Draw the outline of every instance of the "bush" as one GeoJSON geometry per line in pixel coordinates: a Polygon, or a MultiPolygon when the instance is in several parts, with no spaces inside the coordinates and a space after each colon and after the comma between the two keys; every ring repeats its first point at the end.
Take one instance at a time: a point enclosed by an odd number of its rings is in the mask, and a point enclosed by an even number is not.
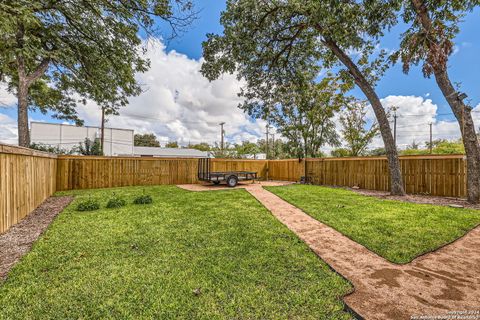
{"type": "Polygon", "coordinates": [[[153,202],[152,196],[144,194],[143,195],[139,196],[134,199],[134,204],[149,204],[153,202]]]}
{"type": "Polygon", "coordinates": [[[108,208],[118,208],[122,207],[126,205],[126,201],[122,198],[118,196],[114,193],[112,198],[109,199],[106,206],[108,208]]]}
{"type": "Polygon", "coordinates": [[[76,210],[79,211],[91,211],[98,210],[100,207],[100,205],[96,200],[90,199],[83,201],[78,204],[76,210]]]}

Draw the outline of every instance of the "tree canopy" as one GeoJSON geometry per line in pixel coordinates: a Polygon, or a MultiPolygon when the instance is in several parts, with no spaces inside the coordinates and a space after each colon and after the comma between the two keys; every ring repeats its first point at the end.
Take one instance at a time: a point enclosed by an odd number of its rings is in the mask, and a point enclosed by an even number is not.
{"type": "Polygon", "coordinates": [[[141,32],[151,36],[156,32],[155,19],[160,18],[170,23],[174,30],[187,25],[191,20],[192,3],[188,0],[133,0],[129,1],[113,0],[54,1],[49,0],[20,0],[16,1],[1,1],[0,9],[0,80],[7,83],[10,91],[17,95],[19,102],[19,135],[20,145],[28,145],[28,117],[27,108],[40,110],[42,112],[52,111],[55,118],[74,120],[80,123],[75,107],[77,103],[85,103],[86,99],[91,99],[103,107],[114,110],[127,104],[127,97],[140,94],[141,88],[134,77],[137,72],[145,72],[149,66],[149,61],[143,56],[141,32]]]}
{"type": "Polygon", "coordinates": [[[160,144],[155,134],[151,133],[152,134],[135,134],[134,137],[134,145],[136,146],[155,147],[160,147],[160,144]]]}
{"type": "Polygon", "coordinates": [[[179,148],[179,145],[177,141],[171,141],[167,143],[166,142],[165,148],[179,148]]]}
{"type": "Polygon", "coordinates": [[[378,38],[383,35],[384,30],[396,23],[396,11],[391,9],[400,7],[401,3],[393,0],[329,1],[307,0],[268,1],[246,0],[228,0],[226,10],[222,13],[221,20],[224,29],[221,35],[209,34],[203,45],[205,62],[201,70],[204,75],[211,80],[216,79],[223,73],[236,73],[237,77],[244,80],[245,84],[240,93],[248,101],[241,106],[253,116],[267,117],[269,106],[276,104],[282,90],[292,82],[300,83],[314,81],[322,69],[334,70],[343,81],[346,90],[357,85],[368,99],[375,113],[386,149],[391,179],[391,193],[400,195],[404,194],[400,165],[387,115],[375,90],[376,83],[387,67],[386,51],[378,49],[378,38]],[[256,99],[256,108],[249,108],[256,99]]]}
{"type": "Polygon", "coordinates": [[[366,117],[367,111],[365,102],[358,102],[344,109],[340,116],[341,132],[345,142],[346,148],[349,156],[359,156],[365,154],[368,146],[376,135],[377,136],[379,132],[379,128],[377,123],[372,123],[369,128],[366,117]]]}
{"type": "Polygon", "coordinates": [[[348,98],[343,95],[335,78],[327,77],[317,83],[311,82],[297,86],[293,85],[283,92],[284,96],[279,98],[282,102],[270,107],[266,118],[276,127],[278,132],[286,139],[290,150],[294,152],[296,157],[317,157],[322,154],[320,148],[325,145],[336,146],[340,143],[333,118],[336,112],[340,110],[347,102],[348,98]]]}

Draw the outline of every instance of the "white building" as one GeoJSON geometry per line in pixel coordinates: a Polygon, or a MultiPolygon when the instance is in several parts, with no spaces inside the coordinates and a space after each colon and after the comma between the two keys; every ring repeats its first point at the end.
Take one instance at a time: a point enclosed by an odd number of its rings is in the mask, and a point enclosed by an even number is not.
{"type": "Polygon", "coordinates": [[[266,159],[266,153],[260,153],[256,154],[247,154],[245,155],[245,159],[249,159],[264,160],[266,159]]]}
{"type": "MultiPolygon", "coordinates": [[[[78,126],[62,124],[37,122],[31,122],[30,133],[30,138],[32,143],[42,144],[54,146],[68,151],[82,143],[88,138],[93,141],[98,138],[101,138],[101,129],[97,127],[87,126],[80,127],[78,126]]],[[[108,156],[127,155],[132,156],[134,152],[134,131],[127,129],[104,128],[104,155],[108,156]]]]}
{"type": "Polygon", "coordinates": [[[175,158],[204,158],[209,157],[208,152],[204,151],[200,151],[195,149],[181,148],[170,148],[150,147],[146,147],[134,146],[134,156],[139,157],[152,157],[175,158]]]}

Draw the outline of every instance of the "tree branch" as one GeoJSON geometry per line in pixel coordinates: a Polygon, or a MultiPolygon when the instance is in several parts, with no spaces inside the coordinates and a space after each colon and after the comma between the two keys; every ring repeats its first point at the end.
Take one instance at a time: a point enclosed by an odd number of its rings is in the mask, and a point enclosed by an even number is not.
{"type": "Polygon", "coordinates": [[[42,76],[48,68],[50,61],[51,61],[50,58],[44,58],[34,71],[27,76],[26,75],[26,80],[27,86],[28,86],[42,76]]]}

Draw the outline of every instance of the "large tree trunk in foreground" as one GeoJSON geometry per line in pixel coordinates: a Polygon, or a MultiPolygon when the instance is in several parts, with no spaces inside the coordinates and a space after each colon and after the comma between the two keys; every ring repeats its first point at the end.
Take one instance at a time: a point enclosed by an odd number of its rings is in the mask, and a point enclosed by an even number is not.
{"type": "MultiPolygon", "coordinates": [[[[50,58],[44,58],[29,75],[28,73],[26,64],[23,54],[19,52],[16,58],[18,78],[17,96],[18,100],[18,117],[17,121],[18,125],[18,136],[19,146],[26,147],[30,147],[30,138],[28,124],[28,100],[29,88],[32,84],[34,82],[44,75],[50,63],[50,58]]],[[[18,28],[16,35],[17,48],[20,52],[24,45],[24,41],[25,31],[23,23],[19,21],[18,28]]]]}
{"type": "Polygon", "coordinates": [[[363,92],[371,104],[378,122],[381,134],[385,147],[388,163],[391,181],[391,195],[405,195],[401,170],[397,149],[393,138],[388,118],[379,98],[372,87],[355,64],[350,58],[333,40],[325,39],[324,42],[332,51],[343,64],[347,67],[355,82],[363,92]]]}
{"type": "MultiPolygon", "coordinates": [[[[480,203],[480,147],[475,130],[475,126],[469,109],[458,96],[456,89],[452,84],[449,77],[447,64],[448,58],[448,54],[443,55],[432,55],[428,62],[432,68],[438,86],[441,90],[452,110],[459,124],[461,132],[467,160],[467,198],[470,203],[480,203]]],[[[416,11],[418,19],[423,28],[428,34],[433,32],[432,22],[427,8],[422,0],[413,0],[412,3],[416,11]]],[[[429,39],[428,43],[429,49],[432,53],[443,52],[440,43],[435,39],[429,39]]]]}
{"type": "Polygon", "coordinates": [[[30,140],[28,122],[28,88],[25,79],[21,79],[19,80],[17,96],[18,94],[18,140],[19,146],[26,147],[30,147],[30,140]]]}
{"type": "Polygon", "coordinates": [[[28,100],[29,88],[33,82],[39,79],[47,70],[50,60],[48,59],[44,59],[33,72],[27,75],[25,64],[23,57],[20,54],[17,58],[18,78],[17,99],[18,97],[18,117],[17,121],[18,125],[18,136],[19,146],[26,147],[30,147],[30,139],[28,123],[28,100]]]}
{"type": "Polygon", "coordinates": [[[478,142],[474,123],[470,112],[470,108],[466,107],[464,103],[459,99],[456,91],[450,80],[446,71],[439,70],[439,71],[434,72],[435,78],[438,85],[450,106],[459,124],[465,150],[467,161],[467,198],[470,203],[479,203],[480,199],[480,146],[478,142]]]}

